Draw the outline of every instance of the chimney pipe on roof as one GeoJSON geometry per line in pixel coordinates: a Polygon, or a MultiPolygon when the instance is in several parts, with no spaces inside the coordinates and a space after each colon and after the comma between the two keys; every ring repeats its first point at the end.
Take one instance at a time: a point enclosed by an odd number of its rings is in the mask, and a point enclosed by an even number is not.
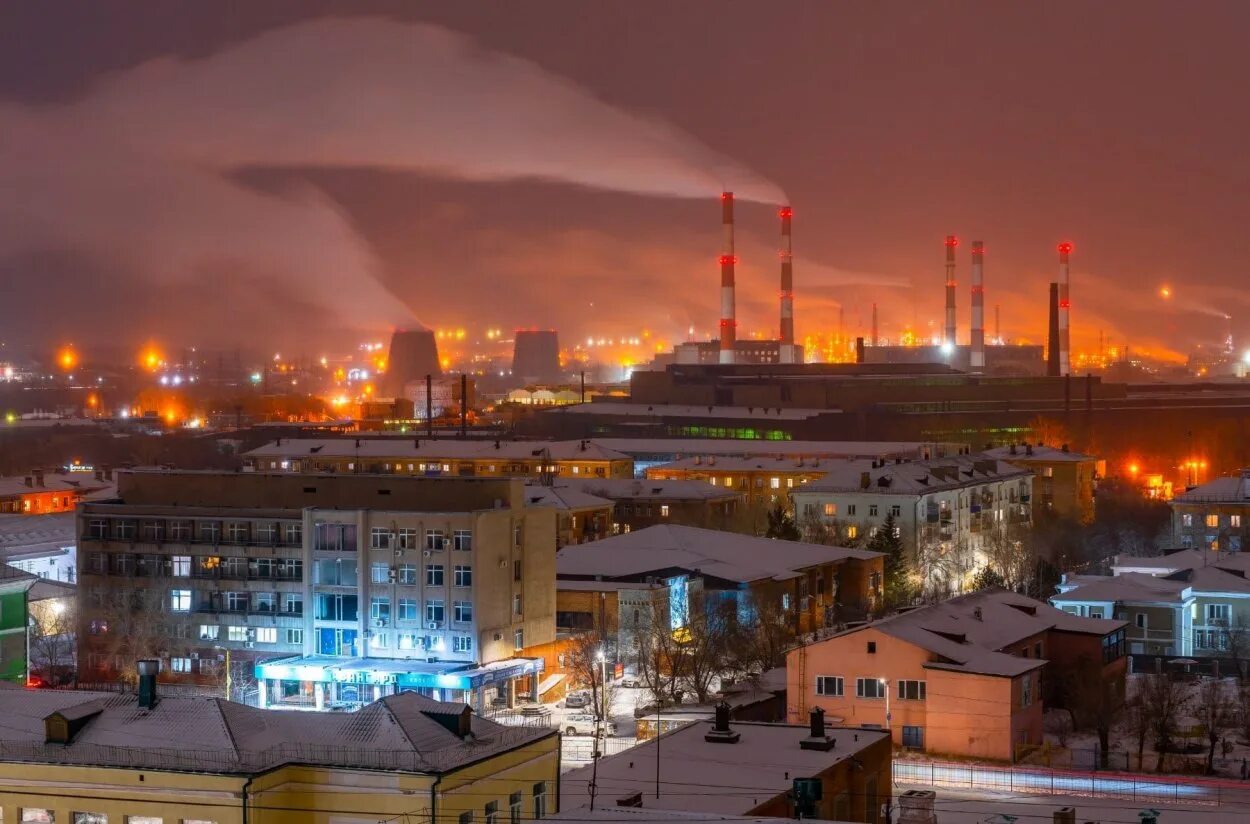
{"type": "Polygon", "coordinates": [[[809,733],[812,738],[823,738],[825,735],[824,712],[822,708],[818,707],[813,707],[810,714],[809,725],[809,733]]]}
{"type": "Polygon", "coordinates": [[[740,739],[740,733],[733,731],[730,725],[730,706],[722,700],[715,708],[715,714],[713,728],[705,734],[705,741],[712,743],[737,743],[740,739]]]}
{"type": "Polygon", "coordinates": [[[735,276],[734,213],[734,197],[732,192],[723,192],[721,197],[722,203],[722,220],[724,236],[722,254],[719,260],[721,272],[721,309],[719,351],[719,364],[734,364],[736,351],[735,276]]]}

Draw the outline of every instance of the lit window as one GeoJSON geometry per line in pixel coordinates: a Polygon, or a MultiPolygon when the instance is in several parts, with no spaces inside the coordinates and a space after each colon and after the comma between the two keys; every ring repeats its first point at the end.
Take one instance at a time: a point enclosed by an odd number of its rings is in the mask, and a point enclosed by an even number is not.
{"type": "Polygon", "coordinates": [[[770,480],[770,489],[780,489],[780,477],[771,477],[770,480]]]}
{"type": "Polygon", "coordinates": [[[661,511],[661,517],[667,518],[670,514],[670,509],[669,505],[661,505],[660,509],[661,511]]]}
{"type": "Polygon", "coordinates": [[[1182,515],[1182,525],[1185,527],[1192,527],[1193,523],[1193,518],[1192,514],[1186,513],[1182,515]]]}
{"type": "Polygon", "coordinates": [[[257,643],[277,643],[277,628],[271,627],[263,627],[255,629],[256,637],[257,643]]]}
{"type": "Polygon", "coordinates": [[[1219,514],[1208,514],[1205,518],[1205,523],[1208,528],[1219,528],[1219,514]]]}
{"type": "Polygon", "coordinates": [[[823,512],[826,517],[834,517],[837,513],[837,507],[835,503],[825,503],[823,507],[823,512]]]}
{"type": "Polygon", "coordinates": [[[191,673],[191,659],[184,657],[170,657],[170,668],[172,672],[187,673],[191,673]]]}
{"type": "Polygon", "coordinates": [[[1233,528],[1241,528],[1241,514],[1229,515],[1229,526],[1233,528]]]}
{"type": "Polygon", "coordinates": [[[227,640],[234,642],[244,642],[248,640],[248,628],[243,626],[229,626],[227,629],[227,640]]]}
{"type": "Polygon", "coordinates": [[[846,535],[848,539],[856,539],[858,536],[858,526],[854,525],[849,525],[846,529],[846,535]]]}
{"type": "Polygon", "coordinates": [[[186,590],[176,589],[170,591],[170,610],[173,612],[186,612],[191,610],[191,590],[186,590]]]}

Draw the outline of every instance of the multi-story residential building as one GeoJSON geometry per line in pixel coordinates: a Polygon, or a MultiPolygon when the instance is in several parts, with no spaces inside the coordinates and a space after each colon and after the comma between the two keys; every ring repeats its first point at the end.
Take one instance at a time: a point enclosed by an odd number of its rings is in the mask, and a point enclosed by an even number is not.
{"type": "Polygon", "coordinates": [[[1033,489],[1033,517],[1035,521],[1048,515],[1070,518],[1087,524],[1094,519],[1096,480],[1105,475],[1105,461],[1094,456],[1070,451],[1066,444],[1057,448],[1039,444],[1013,445],[986,450],[983,455],[1031,470],[1034,476],[1033,489]]]}
{"type": "Polygon", "coordinates": [[[558,732],[534,727],[505,727],[471,714],[467,706],[442,703],[411,693],[386,697],[354,713],[316,714],[273,712],[213,699],[157,698],[155,704],[132,694],[11,689],[0,692],[0,711],[9,721],[0,731],[0,779],[7,788],[0,800],[2,820],[17,822],[115,822],[133,824],[282,824],[300,822],[400,821],[419,810],[453,821],[537,820],[556,808],[560,757],[558,732]]]}
{"type": "Polygon", "coordinates": [[[1243,656],[1250,644],[1250,554],[1191,550],[1179,550],[1163,556],[1145,558],[1117,556],[1110,576],[1065,575],[1050,603],[1075,615],[1114,618],[1128,622],[1127,635],[1130,651],[1136,654],[1210,657],[1243,656]]]}
{"type": "Polygon", "coordinates": [[[1250,538],[1250,469],[1242,469],[1237,475],[1218,478],[1187,490],[1171,499],[1173,537],[1175,546],[1187,548],[1192,547],[1239,553],[1250,538]]]}
{"type": "Polygon", "coordinates": [[[526,487],[528,505],[551,507],[558,513],[558,547],[583,543],[608,536],[613,512],[613,501],[584,491],[578,482],[567,482],[562,480],[549,485],[535,482],[528,483],[526,487]]]}
{"type": "Polygon", "coordinates": [[[702,481],[682,480],[634,479],[560,480],[555,490],[575,489],[609,503],[611,534],[618,534],[661,524],[669,524],[718,529],[730,529],[739,510],[740,496],[736,491],[712,486],[702,481]]]}
{"type": "Polygon", "coordinates": [[[883,555],[871,551],[770,539],[691,527],[659,525],[560,551],[557,556],[557,620],[563,628],[584,629],[599,627],[618,632],[618,650],[633,649],[632,636],[657,619],[679,626],[701,596],[706,606],[734,603],[734,614],[741,615],[756,611],[785,616],[795,635],[831,624],[840,606],[858,615],[874,606],[881,596],[883,555]]]}
{"type": "Polygon", "coordinates": [[[906,548],[915,556],[921,578],[933,584],[940,577],[956,590],[966,578],[985,565],[985,543],[1031,526],[1032,471],[1000,460],[972,455],[914,462],[840,462],[827,465],[825,477],[792,491],[797,519],[803,524],[813,519],[836,528],[844,540],[855,540],[872,533],[890,516],[906,548]]]}
{"type": "Polygon", "coordinates": [[[655,466],[694,457],[722,459],[726,457],[753,458],[758,457],[813,460],[818,459],[841,460],[855,459],[870,460],[926,460],[965,452],[967,447],[960,443],[930,442],[774,440],[762,439],[664,437],[660,438],[631,437],[597,437],[592,441],[601,447],[628,455],[634,462],[635,474],[641,476],[655,466]]]}
{"type": "MultiPolygon", "coordinates": [[[[640,796],[646,799],[642,814],[651,820],[668,821],[746,815],[759,818],[793,819],[807,817],[848,822],[878,822],[881,808],[892,794],[892,755],[887,735],[881,731],[827,725],[818,712],[801,725],[731,721],[729,707],[722,704],[714,721],[700,720],[585,767],[565,773],[560,783],[560,811],[574,820],[588,813],[596,787],[600,806],[640,796]],[[804,799],[795,799],[796,779],[807,779],[805,786],[813,790],[810,809],[803,810],[804,799]],[[653,799],[656,776],[662,772],[665,791],[653,799]]],[[[633,817],[625,810],[619,810],[615,817],[633,817]]]]}
{"type": "Polygon", "coordinates": [[[554,639],[556,511],[528,504],[522,479],[460,478],[434,479],[380,475],[136,471],[121,474],[117,500],[82,505],[79,512],[80,664],[88,677],[108,677],[126,668],[136,657],[161,657],[172,678],[219,681],[226,658],[254,663],[261,705],[353,706],[401,689],[416,689],[438,698],[482,703],[499,693],[513,701],[517,678],[530,680],[542,663],[523,654],[526,647],[554,639]]]}
{"type": "Polygon", "coordinates": [[[657,480],[696,480],[736,492],[743,503],[764,506],[782,505],[788,510],[791,506],[792,494],[805,484],[824,477],[833,465],[842,465],[847,462],[816,458],[784,458],[761,456],[747,457],[725,456],[696,456],[653,467],[647,470],[647,478],[657,480]]]}
{"type": "Polygon", "coordinates": [[[606,478],[633,477],[633,462],[628,456],[599,446],[592,441],[479,441],[431,439],[392,436],[371,438],[349,437],[326,439],[279,439],[244,454],[244,471],[364,473],[433,476],[606,478]]]}
{"type": "Polygon", "coordinates": [[[974,593],[933,605],[910,609],[792,650],[786,658],[788,719],[800,720],[816,706],[849,724],[888,728],[896,744],[919,750],[975,757],[1012,759],[1020,746],[1042,744],[1043,697],[1049,685],[1084,666],[1097,665],[1100,676],[1123,695],[1126,668],[1123,621],[1079,617],[1017,594],[993,590],[974,593]]]}

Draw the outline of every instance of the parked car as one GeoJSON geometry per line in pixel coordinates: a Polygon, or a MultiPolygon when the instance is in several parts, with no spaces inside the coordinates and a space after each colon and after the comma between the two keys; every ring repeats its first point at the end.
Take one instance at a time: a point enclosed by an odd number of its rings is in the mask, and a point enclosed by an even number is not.
{"type": "Polygon", "coordinates": [[[633,689],[636,688],[642,688],[642,683],[637,678],[631,677],[624,677],[621,682],[621,687],[633,689]]]}
{"type": "Polygon", "coordinates": [[[616,724],[612,721],[598,722],[595,715],[587,713],[580,713],[567,716],[561,725],[566,735],[595,735],[597,727],[602,737],[617,736],[616,724]]]}
{"type": "Polygon", "coordinates": [[[572,693],[567,695],[564,702],[564,707],[572,709],[580,709],[589,706],[591,702],[589,694],[583,693],[572,693]]]}

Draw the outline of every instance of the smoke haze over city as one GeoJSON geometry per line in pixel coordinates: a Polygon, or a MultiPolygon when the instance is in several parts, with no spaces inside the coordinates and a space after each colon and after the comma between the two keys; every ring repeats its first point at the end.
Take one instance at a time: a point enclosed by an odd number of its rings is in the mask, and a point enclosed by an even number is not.
{"type": "MultiPolygon", "coordinates": [[[[884,334],[936,332],[941,324],[941,238],[986,239],[987,312],[1000,305],[1004,335],[1042,342],[1055,242],[1074,241],[1074,343],[1089,347],[1098,335],[1165,353],[1224,338],[1226,311],[1238,332],[1245,328],[1243,194],[1249,170],[1235,138],[1248,115],[1232,103],[1248,57],[1232,41],[1248,13],[1238,4],[1213,4],[1201,24],[1168,4],[1135,4],[1127,21],[1119,4],[1007,8],[992,3],[930,7],[803,3],[775,13],[758,6],[636,4],[588,13],[574,3],[409,10],[405,3],[271,3],[219,21],[213,11],[121,2],[106,15],[89,4],[65,4],[58,20],[10,7],[2,20],[17,45],[2,58],[0,180],[8,191],[0,233],[0,263],[8,293],[0,318],[10,339],[43,334],[106,341],[177,335],[217,344],[313,346],[406,325],[469,324],[559,328],[571,338],[649,328],[668,339],[715,334],[718,247],[716,193],[728,187],[738,196],[739,320],[744,333],[775,334],[775,203],[785,198],[795,206],[797,334],[832,328],[841,306],[849,334],[866,334],[870,304],[879,304],[884,334]],[[1159,299],[1162,283],[1177,290],[1173,301],[1159,299]]],[[[966,262],[961,262],[960,324],[965,323],[966,262]]]]}

